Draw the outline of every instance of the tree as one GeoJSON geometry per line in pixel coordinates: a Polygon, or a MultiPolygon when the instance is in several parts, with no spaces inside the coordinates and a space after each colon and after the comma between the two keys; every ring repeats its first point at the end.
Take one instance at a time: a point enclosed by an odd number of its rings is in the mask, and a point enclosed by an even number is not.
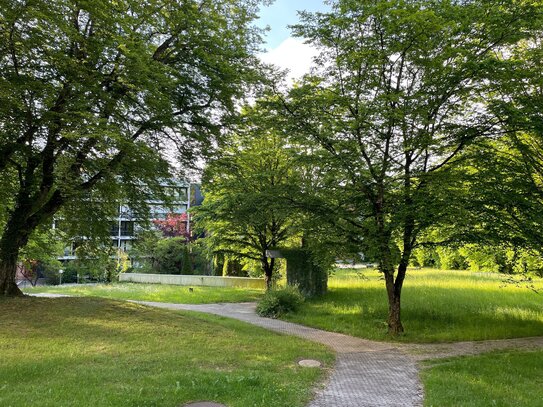
{"type": "Polygon", "coordinates": [[[3,196],[0,213],[0,296],[21,294],[14,281],[16,265],[19,254],[36,228],[49,222],[60,210],[117,199],[119,189],[132,200],[129,204],[133,208],[146,199],[146,191],[160,191],[159,178],[169,176],[168,163],[159,152],[176,145],[180,161],[187,163],[213,146],[223,126],[236,112],[236,102],[248,88],[248,84],[258,79],[254,54],[260,39],[260,31],[250,25],[258,10],[258,0],[174,1],[159,0],[147,1],[132,0],[83,2],[72,0],[5,0],[0,7],[0,181],[3,196]]]}
{"type": "Polygon", "coordinates": [[[153,220],[153,224],[161,231],[164,237],[184,237],[188,243],[191,237],[190,233],[187,229],[187,223],[188,217],[187,213],[180,214],[170,213],[164,220],[160,219],[153,220]]]}
{"type": "Polygon", "coordinates": [[[160,239],[157,244],[153,254],[155,265],[153,268],[158,274],[193,274],[191,260],[188,245],[183,237],[172,237],[170,238],[160,239]]]}
{"type": "Polygon", "coordinates": [[[464,155],[463,160],[466,171],[461,180],[466,190],[463,206],[469,209],[455,226],[447,225],[448,235],[457,242],[474,243],[478,246],[488,246],[478,251],[492,253],[493,261],[500,270],[508,272],[529,270],[541,273],[540,260],[533,258],[543,254],[543,239],[540,232],[543,225],[543,122],[541,116],[543,105],[543,81],[540,74],[543,63],[543,50],[540,37],[529,41],[524,41],[509,49],[510,58],[495,62],[500,65],[491,81],[504,84],[489,100],[492,113],[499,117],[508,133],[503,137],[486,141],[470,147],[464,155]]]}
{"type": "Polygon", "coordinates": [[[76,255],[76,259],[67,263],[65,269],[70,271],[75,274],[76,281],[80,279],[90,279],[105,282],[111,282],[117,279],[118,275],[123,269],[123,263],[127,264],[128,260],[126,256],[121,250],[110,245],[104,245],[100,240],[88,239],[79,242],[75,251],[76,255]]]}
{"type": "Polygon", "coordinates": [[[36,229],[29,239],[28,243],[21,251],[20,258],[22,269],[22,276],[33,286],[37,283],[39,276],[39,268],[44,265],[58,263],[57,259],[66,245],[66,238],[63,233],[56,229],[52,229],[45,226],[40,229],[36,229]]]}
{"type": "Polygon", "coordinates": [[[543,106],[543,80],[541,73],[543,62],[543,46],[541,36],[518,44],[511,52],[512,58],[502,63],[500,76],[494,80],[505,79],[507,84],[505,90],[492,99],[492,109],[506,124],[510,134],[504,139],[488,143],[472,153],[471,162],[475,172],[471,185],[472,196],[477,191],[481,191],[479,198],[485,216],[498,221],[504,226],[498,235],[508,243],[526,247],[543,255],[543,238],[540,231],[543,226],[543,119],[541,113],[543,106]],[[478,156],[484,158],[476,161],[472,159],[478,156]]]}
{"type": "Polygon", "coordinates": [[[411,255],[421,233],[444,217],[451,216],[444,191],[454,191],[454,178],[460,154],[466,147],[483,138],[500,136],[504,130],[502,121],[488,108],[486,101],[503,86],[503,82],[493,80],[501,61],[511,57],[507,50],[515,44],[538,35],[541,27],[541,4],[537,1],[414,1],[396,0],[364,1],[340,0],[333,3],[330,13],[301,13],[302,23],[294,27],[294,33],[320,49],[312,76],[308,76],[284,98],[282,109],[289,122],[289,132],[301,142],[313,147],[312,154],[319,154],[323,166],[327,166],[336,181],[330,196],[347,197],[340,215],[358,238],[364,252],[377,259],[384,277],[389,307],[388,324],[390,334],[403,332],[401,318],[401,293],[411,255]]]}
{"type": "Polygon", "coordinates": [[[155,230],[141,230],[137,235],[137,239],[135,239],[129,253],[129,255],[134,265],[134,268],[143,273],[153,273],[156,268],[158,268],[157,249],[160,241],[163,237],[159,231],[155,230]]]}
{"type": "Polygon", "coordinates": [[[230,144],[223,149],[219,157],[209,162],[205,169],[202,185],[205,199],[202,205],[194,209],[196,221],[201,229],[206,230],[208,243],[217,252],[248,258],[260,262],[265,275],[267,287],[271,288],[273,271],[276,266],[276,259],[268,257],[266,252],[277,247],[295,234],[293,211],[287,206],[284,198],[297,183],[296,179],[298,175],[292,163],[284,138],[274,130],[267,118],[267,112],[256,110],[246,112],[244,124],[238,127],[237,133],[231,137],[230,144]]]}

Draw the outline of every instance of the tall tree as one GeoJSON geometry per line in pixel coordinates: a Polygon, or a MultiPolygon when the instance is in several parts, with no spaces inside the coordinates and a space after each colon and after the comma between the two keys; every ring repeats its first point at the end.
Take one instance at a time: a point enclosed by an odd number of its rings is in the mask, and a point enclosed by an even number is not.
{"type": "Polygon", "coordinates": [[[205,198],[202,205],[194,209],[196,221],[208,234],[207,239],[215,251],[234,254],[260,262],[265,275],[267,287],[271,287],[273,271],[275,267],[275,258],[267,258],[266,251],[277,247],[295,234],[293,211],[288,207],[284,198],[297,183],[298,172],[292,165],[290,155],[283,137],[274,130],[264,112],[256,109],[246,114],[244,123],[239,127],[237,133],[231,137],[230,144],[223,149],[220,156],[214,160],[210,161],[204,172],[203,187],[205,198]]]}
{"type": "Polygon", "coordinates": [[[541,1],[520,1],[384,0],[370,1],[338,0],[332,4],[330,13],[301,13],[302,23],[294,28],[295,33],[320,49],[313,72],[284,98],[283,109],[290,122],[291,134],[298,136],[300,142],[313,144],[322,158],[323,165],[328,165],[335,177],[338,192],[350,196],[342,215],[361,238],[364,249],[375,257],[384,276],[389,307],[388,324],[390,334],[397,334],[403,331],[400,313],[402,289],[411,255],[421,232],[447,214],[447,199],[443,195],[443,184],[451,182],[459,154],[477,139],[503,134],[502,121],[490,112],[485,102],[504,83],[491,80],[499,66],[496,62],[510,57],[508,47],[541,34],[541,1]]]}
{"type": "MultiPolygon", "coordinates": [[[[510,134],[506,140],[492,146],[499,157],[485,168],[496,166],[502,170],[508,168],[508,177],[502,177],[501,184],[507,187],[511,193],[501,195],[503,205],[500,209],[512,230],[518,231],[517,236],[531,249],[543,254],[543,238],[540,231],[543,225],[543,79],[541,72],[543,65],[543,37],[538,37],[530,41],[521,42],[512,52],[512,59],[504,62],[501,74],[506,77],[507,88],[493,100],[492,106],[494,110],[507,124],[510,134]]],[[[499,185],[490,185],[491,191],[496,189],[499,185]]]]}
{"type": "Polygon", "coordinates": [[[0,181],[2,198],[9,197],[0,204],[0,296],[21,294],[14,281],[17,258],[33,231],[64,207],[83,201],[96,203],[105,200],[104,194],[114,195],[115,185],[122,185],[134,196],[142,196],[142,185],[159,190],[157,178],[168,176],[168,165],[159,153],[168,146],[177,145],[181,159],[188,163],[199,152],[212,146],[223,124],[236,112],[235,106],[250,81],[256,80],[254,55],[261,35],[251,24],[258,10],[258,0],[178,0],[174,1],[158,0],[83,1],[69,0],[4,0],[0,6],[0,181]]]}
{"type": "Polygon", "coordinates": [[[543,65],[543,49],[541,37],[522,42],[510,50],[511,58],[500,62],[500,70],[493,80],[502,81],[506,84],[491,100],[491,107],[494,113],[501,118],[509,132],[507,137],[489,142],[471,149],[466,161],[471,168],[470,175],[466,180],[469,187],[469,199],[475,203],[473,211],[487,225],[483,231],[481,227],[475,229],[476,236],[486,241],[506,243],[543,253],[543,238],[541,234],[543,223],[543,79],[541,72],[543,65]]]}
{"type": "Polygon", "coordinates": [[[189,242],[191,238],[191,235],[187,227],[188,219],[187,213],[178,214],[176,213],[170,213],[166,215],[166,219],[156,219],[152,221],[155,227],[159,229],[164,237],[181,237],[185,238],[186,242],[189,242]]]}

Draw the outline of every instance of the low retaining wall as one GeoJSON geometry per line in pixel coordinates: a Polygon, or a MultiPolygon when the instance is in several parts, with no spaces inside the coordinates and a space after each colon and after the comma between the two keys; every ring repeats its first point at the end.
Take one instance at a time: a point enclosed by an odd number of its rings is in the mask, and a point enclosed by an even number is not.
{"type": "Polygon", "coordinates": [[[252,288],[257,289],[265,289],[265,280],[261,278],[233,277],[210,276],[192,275],[178,275],[156,274],[130,273],[121,273],[119,277],[120,282],[150,283],[159,284],[181,285],[186,286],[203,286],[226,287],[252,288]]]}

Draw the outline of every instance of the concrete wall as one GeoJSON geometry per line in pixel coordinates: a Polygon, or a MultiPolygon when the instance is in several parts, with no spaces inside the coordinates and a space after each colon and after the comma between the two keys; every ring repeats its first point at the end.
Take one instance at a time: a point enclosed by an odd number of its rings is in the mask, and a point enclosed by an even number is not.
{"type": "Polygon", "coordinates": [[[119,277],[119,282],[151,283],[190,286],[203,286],[226,287],[235,287],[246,288],[265,289],[265,280],[261,278],[233,277],[210,276],[190,275],[177,275],[155,274],[131,273],[121,273],[119,277]]]}

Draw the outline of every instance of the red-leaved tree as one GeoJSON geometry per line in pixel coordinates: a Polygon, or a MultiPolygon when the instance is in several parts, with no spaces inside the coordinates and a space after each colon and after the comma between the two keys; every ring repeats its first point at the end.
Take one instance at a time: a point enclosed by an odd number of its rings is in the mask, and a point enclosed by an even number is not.
{"type": "Polygon", "coordinates": [[[187,227],[188,221],[188,217],[186,213],[180,214],[171,213],[163,220],[159,219],[153,220],[153,224],[162,232],[165,237],[184,237],[188,243],[190,239],[190,233],[187,227]]]}

